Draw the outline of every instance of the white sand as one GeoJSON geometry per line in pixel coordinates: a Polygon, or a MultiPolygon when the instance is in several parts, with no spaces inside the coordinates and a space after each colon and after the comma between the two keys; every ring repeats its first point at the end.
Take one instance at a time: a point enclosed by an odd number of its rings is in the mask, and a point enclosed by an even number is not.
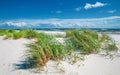
{"type": "Polygon", "coordinates": [[[18,62],[24,60],[22,59],[24,55],[25,49],[26,51],[25,44],[29,42],[30,41],[26,39],[12,40],[3,40],[3,37],[0,36],[0,75],[21,75],[19,73],[20,71],[15,70],[15,68],[14,64],[20,63],[18,62]]]}
{"type": "Polygon", "coordinates": [[[50,31],[38,30],[38,32],[42,32],[48,34],[54,35],[61,34],[59,35],[63,35],[67,34],[63,31],[50,31]]]}
{"type": "MultiPolygon", "coordinates": [[[[19,64],[21,60],[22,62],[24,59],[24,54],[26,49],[25,44],[31,42],[31,41],[26,39],[12,40],[3,40],[3,37],[0,36],[0,75],[120,75],[120,53],[117,53],[113,60],[112,60],[107,56],[102,55],[104,54],[93,54],[85,56],[85,61],[79,62],[75,63],[77,64],[72,65],[65,61],[61,61],[61,64],[57,66],[60,69],[62,69],[66,72],[61,73],[59,69],[58,71],[55,65],[57,63],[53,61],[50,61],[48,62],[46,68],[45,66],[45,71],[41,72],[36,72],[32,70],[20,69],[15,69],[14,63],[15,64],[19,64]]],[[[110,36],[116,40],[119,46],[120,46],[120,35],[116,34],[110,34],[110,36]]]]}

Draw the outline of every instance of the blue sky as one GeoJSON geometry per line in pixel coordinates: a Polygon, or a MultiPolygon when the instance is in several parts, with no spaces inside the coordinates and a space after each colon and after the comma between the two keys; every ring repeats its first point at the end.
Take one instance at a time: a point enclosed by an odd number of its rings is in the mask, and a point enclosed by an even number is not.
{"type": "MultiPolygon", "coordinates": [[[[75,26],[78,25],[76,26],[85,25],[82,27],[89,25],[96,25],[99,27],[98,25],[105,24],[109,27],[109,23],[111,25],[118,24],[114,26],[119,26],[120,24],[120,22],[117,20],[120,20],[120,9],[119,4],[120,6],[120,1],[118,0],[0,0],[0,25],[2,26],[6,24],[10,26],[13,25],[19,26],[28,25],[29,22],[31,26],[31,22],[37,20],[37,23],[35,23],[36,25],[49,24],[53,24],[53,20],[55,24],[56,22],[55,26],[59,26],[60,23],[62,24],[65,26],[67,21],[68,26],[69,25],[71,25],[71,23],[75,26]],[[68,22],[68,19],[70,19],[70,21],[75,20],[79,21],[81,23],[73,24],[75,21],[73,22],[68,22]],[[99,24],[95,22],[95,19],[99,21],[100,19],[100,22],[99,24]],[[40,23],[42,22],[41,20],[45,21],[47,23],[40,23]],[[51,21],[52,19],[52,23],[48,23],[48,21],[51,21]],[[107,18],[107,20],[105,19],[103,18],[107,18]],[[91,21],[90,19],[92,19],[92,23],[91,21]],[[112,19],[108,19],[111,18],[112,16],[112,19]],[[101,19],[102,19],[104,20],[101,21],[101,19]],[[63,22],[61,23],[61,20],[63,22]],[[65,20],[65,23],[63,23],[64,22],[65,20]],[[56,25],[57,24],[59,25],[56,25]]],[[[32,24],[34,24],[33,22],[32,24]]]]}
{"type": "Polygon", "coordinates": [[[14,19],[19,18],[90,18],[101,17],[116,16],[120,15],[120,9],[119,4],[120,6],[120,1],[118,0],[0,0],[0,18],[10,19],[16,18],[14,19]],[[88,4],[88,8],[84,8],[87,7],[88,4]]]}

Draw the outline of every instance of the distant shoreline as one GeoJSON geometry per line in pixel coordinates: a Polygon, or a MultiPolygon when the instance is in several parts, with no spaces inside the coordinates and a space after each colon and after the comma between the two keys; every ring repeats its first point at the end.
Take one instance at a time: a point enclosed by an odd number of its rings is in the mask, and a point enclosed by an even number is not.
{"type": "Polygon", "coordinates": [[[28,29],[41,30],[65,30],[78,29],[88,29],[100,31],[120,31],[120,28],[0,28],[1,29],[14,29],[19,30],[24,29],[28,29]]]}
{"type": "Polygon", "coordinates": [[[52,31],[62,31],[74,29],[89,29],[94,30],[98,32],[105,32],[110,33],[110,32],[114,33],[112,32],[116,33],[120,33],[120,28],[0,28],[1,29],[11,29],[15,30],[28,29],[39,30],[52,31]]]}

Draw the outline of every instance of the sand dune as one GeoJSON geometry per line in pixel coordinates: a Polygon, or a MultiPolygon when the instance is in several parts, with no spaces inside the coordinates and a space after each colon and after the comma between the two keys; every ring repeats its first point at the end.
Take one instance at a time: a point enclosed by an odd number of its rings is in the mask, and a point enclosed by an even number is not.
{"type": "MultiPolygon", "coordinates": [[[[27,49],[24,45],[28,43],[32,41],[27,39],[10,40],[3,40],[3,38],[4,37],[0,36],[0,75],[119,75],[120,73],[120,53],[118,53],[114,55],[114,59],[112,61],[109,57],[102,54],[92,54],[85,56],[85,61],[79,62],[75,63],[77,64],[72,65],[65,61],[61,61],[61,68],[62,66],[65,72],[61,73],[60,71],[56,69],[56,65],[55,67],[56,62],[52,61],[49,61],[46,66],[45,69],[45,71],[41,72],[35,72],[34,70],[28,69],[16,69],[15,63],[16,64],[20,64],[24,59],[25,50],[27,50],[27,49]]],[[[120,35],[114,34],[110,34],[110,36],[116,40],[118,44],[119,47],[120,45],[120,35]]]]}

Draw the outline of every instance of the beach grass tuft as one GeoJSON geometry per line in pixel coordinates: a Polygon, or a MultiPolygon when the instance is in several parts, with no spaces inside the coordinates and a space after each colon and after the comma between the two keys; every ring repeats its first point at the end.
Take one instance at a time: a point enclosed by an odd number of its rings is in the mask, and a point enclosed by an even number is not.
{"type": "Polygon", "coordinates": [[[73,46],[75,51],[76,50],[77,50],[84,54],[96,53],[100,52],[100,50],[102,47],[102,45],[106,45],[104,47],[105,50],[117,50],[118,49],[116,45],[116,42],[111,38],[107,35],[106,34],[102,34],[101,36],[95,31],[87,29],[82,29],[80,30],[70,30],[66,31],[66,37],[70,39],[68,40],[71,40],[72,45],[75,45],[73,46]]]}
{"type": "Polygon", "coordinates": [[[66,30],[66,36],[60,35],[59,34],[55,35],[51,35],[40,32],[34,31],[36,30],[29,29],[15,30],[7,29],[3,29],[1,30],[0,31],[0,35],[5,36],[5,39],[12,39],[10,38],[17,39],[24,38],[31,39],[35,39],[37,40],[29,44],[27,44],[28,50],[26,52],[26,56],[28,60],[29,65],[32,67],[41,67],[46,65],[46,64],[49,60],[53,60],[57,61],[62,60],[67,57],[71,57],[71,59],[70,59],[73,64],[77,62],[79,60],[83,59],[83,56],[87,54],[96,53],[97,53],[104,50],[107,52],[109,51],[113,51],[118,50],[118,46],[117,48],[116,43],[114,40],[104,33],[100,35],[98,32],[88,29],[78,29],[66,30]],[[61,43],[55,39],[57,38],[64,38],[64,43],[61,43]]]}
{"type": "Polygon", "coordinates": [[[64,55],[65,57],[66,51],[64,45],[62,45],[62,44],[57,42],[54,38],[55,37],[42,33],[41,32],[38,39],[39,40],[35,42],[27,45],[29,48],[28,52],[27,50],[28,56],[29,57],[34,60],[32,62],[32,63],[36,63],[36,66],[43,66],[50,60],[57,60],[55,61],[63,59],[64,55]]]}
{"type": "Polygon", "coordinates": [[[91,30],[85,29],[81,29],[83,30],[70,30],[66,32],[66,37],[70,39],[72,42],[74,46],[74,50],[79,50],[81,52],[85,54],[89,54],[94,52],[98,52],[99,49],[101,45],[101,43],[98,36],[97,32],[91,30]]]}

